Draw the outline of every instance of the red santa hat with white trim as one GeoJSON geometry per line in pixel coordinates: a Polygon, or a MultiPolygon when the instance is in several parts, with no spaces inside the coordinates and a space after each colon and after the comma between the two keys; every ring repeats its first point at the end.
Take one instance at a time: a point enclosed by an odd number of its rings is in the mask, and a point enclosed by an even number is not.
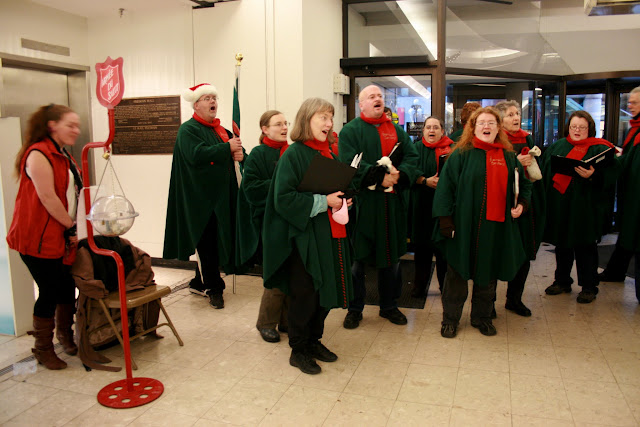
{"type": "Polygon", "coordinates": [[[191,103],[192,107],[194,107],[196,102],[204,95],[213,95],[217,96],[217,90],[214,86],[207,83],[203,83],[192,87],[184,91],[182,96],[184,100],[191,103]]]}

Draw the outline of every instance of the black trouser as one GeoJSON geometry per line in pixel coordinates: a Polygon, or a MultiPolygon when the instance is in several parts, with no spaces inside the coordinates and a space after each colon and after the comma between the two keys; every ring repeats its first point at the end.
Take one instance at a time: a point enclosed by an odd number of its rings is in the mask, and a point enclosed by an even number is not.
{"type": "MultiPolygon", "coordinates": [[[[380,309],[381,311],[397,308],[397,300],[401,294],[402,282],[400,268],[399,262],[388,267],[377,269],[379,300],[380,309]]],[[[365,263],[362,261],[355,261],[352,266],[352,273],[354,292],[354,298],[349,305],[349,311],[363,312],[366,294],[365,277],[365,263]]]]}
{"type": "Polygon", "coordinates": [[[302,260],[297,248],[294,247],[291,255],[289,259],[290,279],[290,296],[288,320],[289,322],[288,328],[289,344],[293,351],[304,351],[309,344],[319,340],[323,337],[324,323],[329,311],[321,306],[319,300],[319,292],[315,290],[312,278],[306,271],[302,260]]]}
{"type": "MultiPolygon", "coordinates": [[[[619,243],[621,237],[619,236],[610,259],[603,273],[609,278],[620,279],[620,281],[624,281],[630,262],[634,255],[634,252],[621,247],[619,243]]],[[[636,272],[638,267],[636,264],[636,272]]]]}
{"type": "Polygon", "coordinates": [[[530,261],[526,260],[517,272],[515,277],[510,281],[508,282],[507,293],[506,297],[508,301],[515,302],[513,303],[521,302],[522,297],[524,288],[530,269],[530,261]]]}
{"type": "Polygon", "coordinates": [[[575,258],[578,280],[578,284],[583,290],[597,293],[599,281],[597,274],[598,258],[597,245],[595,242],[591,244],[582,245],[571,248],[567,248],[555,247],[556,260],[555,281],[559,286],[569,287],[573,282],[570,276],[574,260],[575,258]]]}
{"type": "Polygon", "coordinates": [[[436,273],[439,285],[440,291],[442,291],[447,270],[447,265],[446,261],[439,250],[432,244],[428,244],[424,245],[416,245],[414,254],[415,270],[415,286],[420,289],[427,290],[430,284],[429,282],[432,263],[432,259],[435,254],[436,262],[436,273]]]}
{"type": "MultiPolygon", "coordinates": [[[[209,289],[211,294],[222,294],[225,287],[225,281],[220,277],[218,247],[218,240],[217,219],[213,212],[201,236],[196,248],[200,263],[200,267],[202,271],[202,276],[201,280],[205,289],[209,289]]],[[[200,278],[200,271],[196,267],[196,279],[200,278]]]]}
{"type": "Polygon", "coordinates": [[[23,261],[29,270],[39,289],[39,295],[34,305],[34,309],[33,314],[38,317],[45,318],[54,318],[57,304],[75,304],[75,283],[70,273],[70,266],[63,265],[62,258],[52,259],[39,258],[27,255],[20,254],[23,261]]]}
{"type": "MultiPolygon", "coordinates": [[[[448,266],[442,294],[443,318],[442,324],[458,325],[462,314],[464,304],[468,296],[468,282],[457,272],[449,265],[448,266]]],[[[490,321],[495,297],[497,281],[493,280],[488,285],[480,286],[474,282],[471,304],[471,322],[490,321]]]]}

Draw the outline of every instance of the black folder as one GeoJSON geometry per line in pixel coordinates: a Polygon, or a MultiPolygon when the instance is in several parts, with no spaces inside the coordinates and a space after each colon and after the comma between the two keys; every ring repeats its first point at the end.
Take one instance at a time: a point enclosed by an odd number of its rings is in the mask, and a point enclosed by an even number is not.
{"type": "Polygon", "coordinates": [[[445,163],[449,156],[449,154],[443,154],[439,156],[437,172],[438,176],[441,173],[445,163]]]}
{"type": "Polygon", "coordinates": [[[585,160],[571,159],[566,157],[554,155],[551,156],[551,170],[554,174],[557,173],[575,177],[579,177],[574,168],[581,166],[588,170],[592,165],[596,171],[597,170],[607,167],[614,161],[615,149],[610,146],[608,149],[590,158],[585,160]]]}
{"type": "Polygon", "coordinates": [[[298,192],[308,192],[325,195],[340,191],[344,192],[347,195],[352,195],[353,191],[347,191],[350,183],[358,169],[339,161],[325,157],[318,153],[313,158],[300,183],[297,188],[298,192]]]}

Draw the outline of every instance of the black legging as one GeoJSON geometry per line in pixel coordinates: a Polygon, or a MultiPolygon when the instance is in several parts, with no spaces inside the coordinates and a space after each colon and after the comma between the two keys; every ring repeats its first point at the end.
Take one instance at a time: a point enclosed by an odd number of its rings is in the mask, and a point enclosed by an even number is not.
{"type": "Polygon", "coordinates": [[[50,318],[54,317],[57,304],[75,304],[75,283],[70,273],[70,266],[63,265],[62,258],[52,259],[39,258],[27,255],[19,254],[29,270],[39,289],[39,296],[34,305],[33,315],[44,318],[50,318]]]}

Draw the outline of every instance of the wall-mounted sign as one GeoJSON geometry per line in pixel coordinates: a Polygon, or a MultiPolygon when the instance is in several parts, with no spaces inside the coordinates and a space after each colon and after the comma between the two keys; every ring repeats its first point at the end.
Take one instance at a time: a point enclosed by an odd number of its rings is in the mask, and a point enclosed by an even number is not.
{"type": "Polygon", "coordinates": [[[180,106],[180,96],[162,96],[158,97],[132,98],[124,99],[115,107],[115,130],[113,148],[113,154],[172,154],[178,130],[181,123],[180,106]]]}

